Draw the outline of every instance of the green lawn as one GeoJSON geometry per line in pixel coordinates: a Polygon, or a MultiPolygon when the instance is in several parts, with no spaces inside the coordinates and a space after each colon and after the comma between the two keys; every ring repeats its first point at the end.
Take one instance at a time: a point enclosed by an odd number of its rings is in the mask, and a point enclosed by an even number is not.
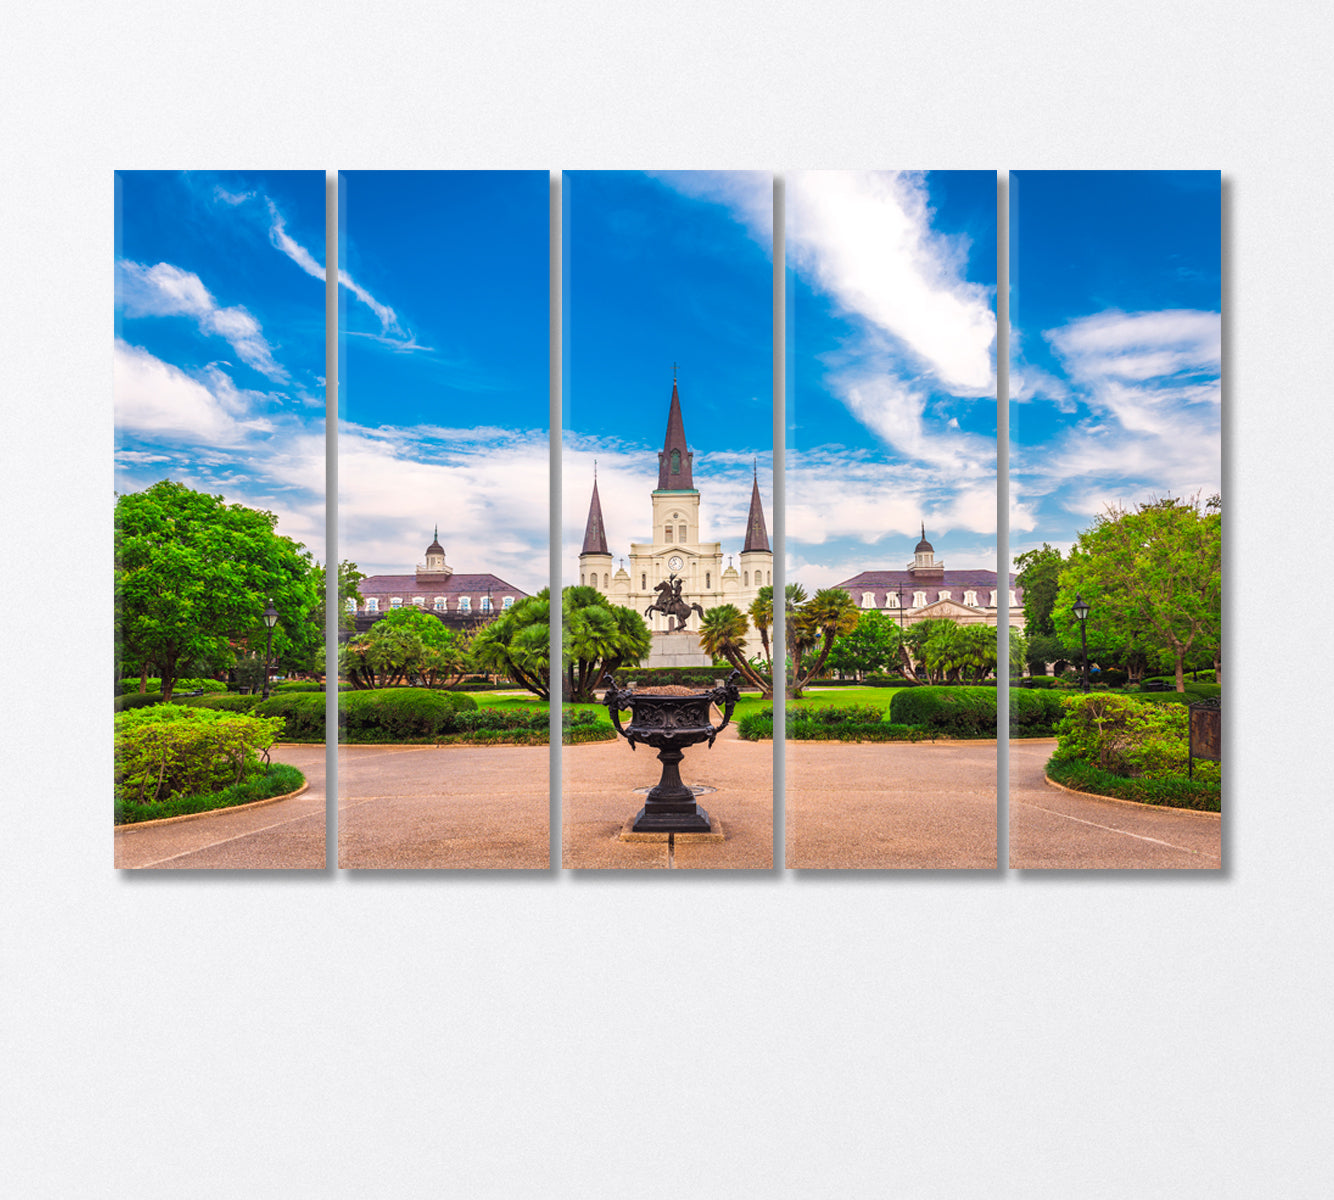
{"type": "MultiPolygon", "coordinates": [[[[892,696],[900,689],[869,687],[843,687],[821,688],[817,686],[807,688],[802,700],[788,702],[790,708],[799,708],[834,705],[873,705],[887,712],[892,696]]],[[[470,693],[480,706],[505,710],[538,707],[546,707],[545,703],[528,693],[479,692],[470,693]]],[[[763,700],[755,693],[743,693],[731,719],[735,722],[754,711],[771,706],[772,700],[763,700]]],[[[605,716],[605,706],[598,704],[575,704],[566,706],[569,711],[593,710],[600,716],[605,716]]]]}

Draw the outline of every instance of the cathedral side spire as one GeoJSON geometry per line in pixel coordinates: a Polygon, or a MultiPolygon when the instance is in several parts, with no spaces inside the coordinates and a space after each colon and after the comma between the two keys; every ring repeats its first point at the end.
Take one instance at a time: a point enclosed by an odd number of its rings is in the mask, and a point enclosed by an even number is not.
{"type": "Polygon", "coordinates": [[[659,456],[659,491],[694,490],[691,467],[692,455],[687,446],[677,385],[674,378],[664,447],[659,456]]]}
{"type": "Polygon", "coordinates": [[[589,511],[581,554],[594,554],[609,555],[596,477],[595,476],[589,511]]]}
{"type": "Polygon", "coordinates": [[[743,553],[758,551],[768,552],[771,550],[758,485],[757,466],[754,478],[743,553]]]}

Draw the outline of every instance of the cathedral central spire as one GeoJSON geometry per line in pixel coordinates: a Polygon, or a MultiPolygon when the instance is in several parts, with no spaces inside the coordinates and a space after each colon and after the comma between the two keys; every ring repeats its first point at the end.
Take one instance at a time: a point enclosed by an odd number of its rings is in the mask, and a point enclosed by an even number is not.
{"type": "Polygon", "coordinates": [[[692,455],[688,448],[685,436],[678,389],[674,378],[664,448],[659,455],[659,478],[657,491],[694,490],[691,467],[692,455]]]}

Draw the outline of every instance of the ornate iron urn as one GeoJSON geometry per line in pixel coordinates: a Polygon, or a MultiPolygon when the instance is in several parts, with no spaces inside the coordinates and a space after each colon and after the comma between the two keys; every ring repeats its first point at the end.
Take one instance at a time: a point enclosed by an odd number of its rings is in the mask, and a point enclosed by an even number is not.
{"type": "Polygon", "coordinates": [[[637,691],[632,687],[619,689],[610,675],[605,678],[606,692],[604,699],[613,725],[634,749],[639,742],[656,748],[663,767],[659,783],[650,792],[632,827],[635,832],[693,833],[710,831],[709,814],[696,803],[693,791],[680,778],[679,767],[685,748],[706,741],[711,749],[716,736],[728,725],[739,695],[740,672],[734,669],[725,683],[710,690],[683,695],[660,694],[653,690],[637,691]],[[710,706],[715,704],[723,710],[723,721],[715,727],[710,720],[710,706]],[[628,708],[633,715],[628,729],[621,727],[620,710],[628,708]]]}

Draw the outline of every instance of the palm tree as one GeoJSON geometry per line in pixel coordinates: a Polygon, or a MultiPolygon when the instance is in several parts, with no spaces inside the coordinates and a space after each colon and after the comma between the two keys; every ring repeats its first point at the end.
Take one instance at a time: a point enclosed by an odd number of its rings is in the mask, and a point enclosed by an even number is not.
{"type": "Polygon", "coordinates": [[[699,639],[701,648],[715,658],[721,657],[740,672],[750,686],[756,687],[764,698],[772,698],[772,684],[766,684],[764,679],[751,665],[744,654],[746,633],[748,628],[746,617],[735,605],[719,605],[706,611],[702,621],[699,639]]]}
{"type": "MultiPolygon", "coordinates": [[[[788,610],[791,616],[787,626],[789,633],[788,639],[793,659],[793,680],[790,692],[792,698],[800,698],[803,688],[821,672],[837,637],[850,632],[857,624],[859,612],[851,596],[844,589],[819,589],[813,598],[803,603],[789,595],[788,610]],[[804,661],[813,651],[814,657],[808,667],[804,661]]],[[[798,588],[802,601],[806,594],[798,588]]]]}
{"type": "Polygon", "coordinates": [[[751,622],[760,636],[764,657],[772,674],[773,669],[772,654],[769,637],[769,631],[773,623],[773,586],[763,586],[749,607],[748,614],[751,622]]]}

